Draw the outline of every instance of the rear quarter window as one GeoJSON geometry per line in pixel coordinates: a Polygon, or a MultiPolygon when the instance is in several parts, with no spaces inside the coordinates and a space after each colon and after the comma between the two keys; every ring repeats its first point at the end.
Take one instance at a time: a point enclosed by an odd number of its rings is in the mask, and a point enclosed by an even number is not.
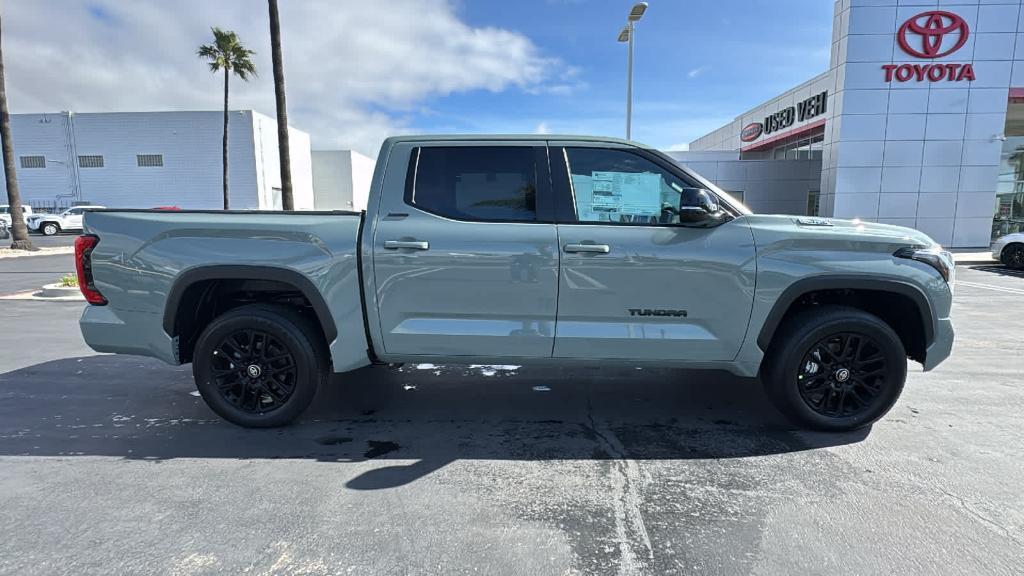
{"type": "Polygon", "coordinates": [[[491,146],[479,147],[465,146],[461,147],[422,147],[414,149],[407,178],[406,202],[425,211],[453,219],[479,221],[537,221],[537,173],[534,148],[529,146],[491,146]]]}

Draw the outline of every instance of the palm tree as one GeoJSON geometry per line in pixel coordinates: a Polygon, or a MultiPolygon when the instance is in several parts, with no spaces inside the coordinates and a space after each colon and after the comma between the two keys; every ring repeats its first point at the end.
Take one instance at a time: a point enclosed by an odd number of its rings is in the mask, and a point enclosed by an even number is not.
{"type": "Polygon", "coordinates": [[[282,206],[284,210],[294,210],[294,206],[290,167],[290,152],[284,78],[280,34],[280,24],[277,0],[268,0],[273,70],[276,101],[276,111],[279,146],[282,199],[282,206]]]}
{"type": "Polygon", "coordinates": [[[29,238],[23,215],[20,194],[16,176],[12,138],[10,130],[9,116],[4,79],[4,73],[2,47],[2,42],[0,42],[0,136],[9,208],[11,220],[12,241],[11,248],[32,251],[37,250],[29,238]]]}
{"type": "Polygon", "coordinates": [[[228,168],[229,78],[232,73],[244,81],[248,81],[249,77],[256,75],[256,68],[251,59],[255,52],[246,48],[241,42],[235,32],[223,30],[213,26],[212,31],[214,38],[213,44],[205,44],[198,47],[197,56],[208,61],[211,72],[224,71],[224,109],[223,132],[223,205],[225,210],[229,210],[228,168]]]}

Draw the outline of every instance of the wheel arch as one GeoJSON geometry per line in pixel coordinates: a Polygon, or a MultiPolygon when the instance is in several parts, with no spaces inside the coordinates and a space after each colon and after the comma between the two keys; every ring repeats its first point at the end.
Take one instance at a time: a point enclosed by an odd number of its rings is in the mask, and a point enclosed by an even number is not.
{"type": "Polygon", "coordinates": [[[337,338],[338,332],[330,310],[320,291],[309,278],[295,270],[272,266],[236,265],[210,265],[187,269],[178,275],[168,293],[162,322],[164,331],[175,340],[175,354],[179,361],[186,361],[187,356],[179,339],[187,325],[183,320],[182,311],[202,300],[219,282],[247,282],[269,284],[290,288],[302,296],[309,305],[324,336],[327,347],[337,338]]]}
{"type": "Polygon", "coordinates": [[[787,287],[777,299],[758,333],[757,344],[764,351],[768,351],[779,328],[786,319],[816,300],[820,295],[827,295],[832,300],[876,314],[889,324],[903,340],[908,353],[912,359],[923,362],[925,351],[935,340],[936,315],[925,293],[918,287],[911,283],[891,278],[875,278],[856,276],[830,276],[800,279],[787,287]],[[911,310],[900,309],[889,311],[885,308],[879,308],[878,295],[885,299],[887,294],[890,299],[911,304],[911,310]],[[903,322],[897,322],[901,315],[919,319],[917,326],[908,326],[903,322]],[[877,298],[865,300],[866,295],[877,298]],[[874,306],[863,304],[874,301],[874,306]]]}

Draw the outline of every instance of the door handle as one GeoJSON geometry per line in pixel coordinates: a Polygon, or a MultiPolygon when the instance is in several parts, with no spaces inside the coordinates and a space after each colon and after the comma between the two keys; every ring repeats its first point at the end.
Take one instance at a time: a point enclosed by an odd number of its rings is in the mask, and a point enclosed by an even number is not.
{"type": "Polygon", "coordinates": [[[608,254],[610,251],[610,246],[605,244],[568,244],[564,246],[564,251],[568,253],[587,253],[608,254]]]}
{"type": "Polygon", "coordinates": [[[402,249],[425,250],[429,250],[429,243],[426,241],[407,241],[389,240],[384,242],[384,248],[392,250],[402,249]]]}

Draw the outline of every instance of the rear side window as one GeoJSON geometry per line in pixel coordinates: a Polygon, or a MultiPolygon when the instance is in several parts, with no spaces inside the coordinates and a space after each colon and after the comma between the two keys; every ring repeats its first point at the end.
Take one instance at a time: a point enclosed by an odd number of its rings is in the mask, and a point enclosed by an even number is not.
{"type": "Polygon", "coordinates": [[[406,202],[428,212],[455,219],[482,221],[537,221],[537,174],[534,147],[468,147],[422,147],[413,150],[407,184],[406,202]]]}

